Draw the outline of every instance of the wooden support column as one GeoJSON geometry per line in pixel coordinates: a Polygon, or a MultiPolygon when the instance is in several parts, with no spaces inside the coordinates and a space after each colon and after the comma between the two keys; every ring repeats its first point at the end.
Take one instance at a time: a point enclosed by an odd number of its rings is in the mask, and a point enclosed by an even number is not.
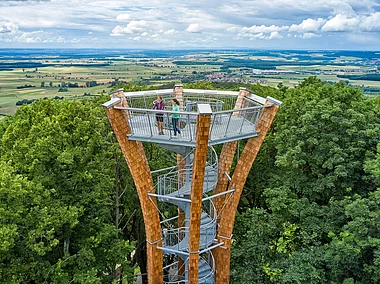
{"type": "Polygon", "coordinates": [[[215,248],[213,252],[215,258],[216,272],[215,284],[224,284],[229,283],[230,267],[230,254],[232,233],[237,209],[242,191],[250,170],[268,131],[276,115],[281,103],[271,98],[267,98],[263,111],[257,126],[259,136],[250,138],[247,143],[238,162],[231,180],[228,190],[235,189],[235,192],[229,200],[220,214],[219,228],[217,238],[219,242],[224,242],[224,246],[215,248]]]}
{"type": "MultiPolygon", "coordinates": [[[[228,183],[228,179],[225,173],[230,174],[232,164],[235,154],[238,142],[239,141],[231,141],[233,142],[228,142],[224,144],[220,155],[218,166],[218,180],[217,185],[213,192],[213,195],[226,191],[228,183]]],[[[240,88],[234,109],[242,108],[245,97],[251,94],[246,88],[240,88]]],[[[214,204],[218,214],[224,203],[227,196],[219,196],[214,199],[214,204]]],[[[234,115],[238,115],[240,112],[234,112],[234,115]]]]}
{"type": "Polygon", "coordinates": [[[127,136],[131,131],[128,121],[128,111],[115,109],[114,106],[125,106],[126,102],[121,90],[111,94],[114,98],[118,96],[121,100],[114,105],[105,105],[107,115],[125,158],[128,165],[136,186],[144,219],[147,243],[147,259],[148,281],[149,284],[163,283],[163,260],[162,251],[157,248],[157,246],[162,246],[162,237],[159,214],[156,208],[156,199],[148,196],[148,192],[154,193],[154,185],[145,153],[141,142],[129,140],[127,136]]]}
{"type": "Polygon", "coordinates": [[[207,157],[208,145],[211,117],[211,107],[208,105],[198,105],[200,113],[197,120],[196,137],[196,148],[194,157],[191,190],[190,218],[189,231],[189,248],[188,277],[188,284],[198,284],[198,279],[199,249],[200,243],[200,225],[202,206],[203,185],[204,185],[205,168],[207,157]]]}
{"type": "Polygon", "coordinates": [[[176,84],[174,88],[174,97],[179,101],[180,105],[180,109],[183,110],[183,85],[181,84],[176,84]]]}

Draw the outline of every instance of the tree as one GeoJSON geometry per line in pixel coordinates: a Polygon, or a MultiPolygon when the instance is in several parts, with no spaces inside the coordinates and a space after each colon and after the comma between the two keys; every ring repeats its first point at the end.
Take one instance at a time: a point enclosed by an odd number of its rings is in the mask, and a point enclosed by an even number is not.
{"type": "Polygon", "coordinates": [[[3,161],[1,163],[2,170],[0,176],[0,197],[2,201],[0,205],[0,260],[3,265],[0,268],[0,279],[7,283],[27,283],[27,281],[39,279],[43,281],[44,275],[49,267],[49,258],[47,257],[59,244],[59,240],[55,234],[54,229],[65,225],[73,229],[78,223],[78,218],[83,212],[83,208],[66,206],[58,200],[54,200],[54,193],[40,185],[28,180],[15,172],[9,164],[3,161]]]}
{"type": "Polygon", "coordinates": [[[358,89],[340,83],[333,85],[325,84],[313,76],[301,82],[298,87],[291,89],[280,88],[279,98],[283,102],[272,128],[254,165],[246,186],[247,190],[241,204],[242,212],[247,206],[253,209],[242,214],[243,222],[238,220],[235,230],[236,241],[233,249],[232,276],[235,283],[246,283],[240,275],[247,275],[246,282],[311,283],[372,283],[377,282],[379,270],[376,252],[380,247],[376,241],[370,245],[368,240],[375,238],[378,233],[371,224],[377,217],[376,204],[369,206],[366,212],[359,214],[367,200],[368,196],[375,198],[377,161],[375,157],[376,146],[380,138],[380,117],[373,100],[365,98],[358,89]],[[366,236],[360,235],[362,229],[372,233],[366,236]],[[370,220],[366,221],[362,218],[367,212],[370,220]],[[248,233],[242,234],[241,225],[248,233]],[[257,205],[262,209],[254,209],[257,205]],[[245,253],[252,250],[252,254],[245,253]],[[255,252],[259,254],[252,257],[255,252]]]}
{"type": "Polygon", "coordinates": [[[211,82],[201,81],[197,81],[199,82],[189,83],[184,84],[184,88],[194,89],[198,89],[211,90],[215,89],[215,88],[211,82]]]}
{"type": "Polygon", "coordinates": [[[114,192],[116,183],[114,154],[117,148],[100,102],[54,100],[40,100],[29,106],[21,107],[15,115],[5,122],[6,126],[1,133],[1,165],[5,170],[0,177],[1,203],[0,218],[1,230],[0,247],[2,251],[1,279],[7,283],[82,282],[110,283],[121,276],[129,278],[131,274],[129,262],[127,258],[133,248],[127,237],[123,235],[115,224],[114,192]]]}

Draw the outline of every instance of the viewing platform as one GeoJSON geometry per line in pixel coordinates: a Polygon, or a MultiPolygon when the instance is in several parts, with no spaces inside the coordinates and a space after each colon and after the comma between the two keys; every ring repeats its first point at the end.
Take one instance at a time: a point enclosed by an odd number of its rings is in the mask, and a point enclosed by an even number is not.
{"type": "MultiPolygon", "coordinates": [[[[207,115],[211,115],[211,122],[209,139],[208,144],[209,146],[257,136],[256,126],[266,100],[277,102],[276,100],[269,97],[263,98],[253,94],[247,90],[248,95],[244,96],[239,99],[239,92],[208,90],[186,89],[181,89],[182,93],[179,96],[174,94],[173,89],[135,92],[123,92],[123,96],[114,97],[108,102],[102,105],[107,108],[122,103],[122,106],[115,106],[115,109],[126,111],[130,128],[130,133],[126,134],[130,140],[134,140],[164,144],[190,146],[195,147],[196,129],[197,116],[201,114],[206,115],[198,108],[201,106],[206,109],[207,115]],[[179,114],[178,127],[181,132],[180,135],[175,136],[173,131],[172,118],[173,114],[179,114]],[[165,110],[152,110],[153,105],[158,96],[161,96],[165,106],[165,110]],[[178,113],[171,110],[172,106],[171,101],[174,98],[179,98],[181,111],[178,113]],[[163,122],[163,136],[159,133],[157,125],[157,116],[162,116],[163,122]]],[[[121,89],[115,92],[122,92],[121,89]]]]}

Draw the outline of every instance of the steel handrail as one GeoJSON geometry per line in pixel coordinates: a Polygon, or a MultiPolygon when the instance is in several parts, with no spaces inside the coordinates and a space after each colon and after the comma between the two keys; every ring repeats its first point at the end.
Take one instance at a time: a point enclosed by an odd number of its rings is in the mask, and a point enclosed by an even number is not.
{"type": "MultiPolygon", "coordinates": [[[[141,112],[156,113],[164,113],[175,114],[192,115],[197,116],[200,114],[197,112],[191,112],[183,111],[177,112],[165,110],[160,110],[140,108],[126,107],[116,106],[113,108],[120,110],[137,111],[141,112]]],[[[261,106],[256,106],[244,108],[233,108],[235,109],[221,111],[213,112],[212,115],[219,114],[229,113],[234,112],[248,110],[261,109],[264,107],[260,105],[261,106]]]]}
{"type": "MultiPolygon", "coordinates": [[[[206,279],[209,278],[210,278],[210,276],[215,274],[215,260],[213,254],[210,252],[211,253],[207,254],[211,256],[212,264],[211,266],[208,262],[209,261],[207,261],[203,259],[208,265],[210,268],[210,273],[200,279],[198,279],[198,283],[202,283],[201,281],[206,279]]],[[[201,255],[200,258],[202,258],[201,255]]]]}
{"type": "MultiPolygon", "coordinates": [[[[158,180],[159,194],[163,196],[171,194],[173,195],[177,195],[180,193],[176,194],[174,192],[178,192],[180,188],[186,185],[186,181],[182,184],[179,180],[180,175],[184,176],[189,175],[191,176],[192,174],[193,169],[182,169],[177,171],[169,172],[169,173],[158,176],[158,180]],[[162,190],[161,186],[162,184],[164,188],[162,190]]],[[[211,189],[216,186],[217,182],[217,178],[214,182],[211,182],[207,181],[206,186],[207,190],[211,189]]],[[[205,175],[205,179],[211,176],[211,172],[213,172],[216,176],[217,174],[217,168],[212,167],[211,166],[212,170],[207,171],[205,175]]],[[[217,165],[217,163],[214,164],[217,165]]]]}

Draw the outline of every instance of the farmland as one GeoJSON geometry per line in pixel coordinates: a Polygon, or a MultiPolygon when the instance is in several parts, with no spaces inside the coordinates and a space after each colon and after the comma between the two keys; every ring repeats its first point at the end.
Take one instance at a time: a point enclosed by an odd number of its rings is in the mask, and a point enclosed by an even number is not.
{"type": "Polygon", "coordinates": [[[181,83],[191,82],[201,80],[216,82],[232,82],[244,84],[260,84],[272,86],[276,86],[280,83],[288,87],[296,86],[300,80],[310,76],[316,76],[327,82],[335,83],[342,80],[349,84],[360,87],[364,93],[372,96],[380,94],[380,53],[373,52],[339,51],[314,52],[308,51],[268,51],[250,50],[246,51],[210,50],[162,51],[142,50],[23,50],[0,49],[0,114],[12,114],[17,110],[18,106],[42,98],[63,98],[67,99],[90,96],[109,92],[111,87],[120,82],[133,82],[154,85],[181,83]]]}

